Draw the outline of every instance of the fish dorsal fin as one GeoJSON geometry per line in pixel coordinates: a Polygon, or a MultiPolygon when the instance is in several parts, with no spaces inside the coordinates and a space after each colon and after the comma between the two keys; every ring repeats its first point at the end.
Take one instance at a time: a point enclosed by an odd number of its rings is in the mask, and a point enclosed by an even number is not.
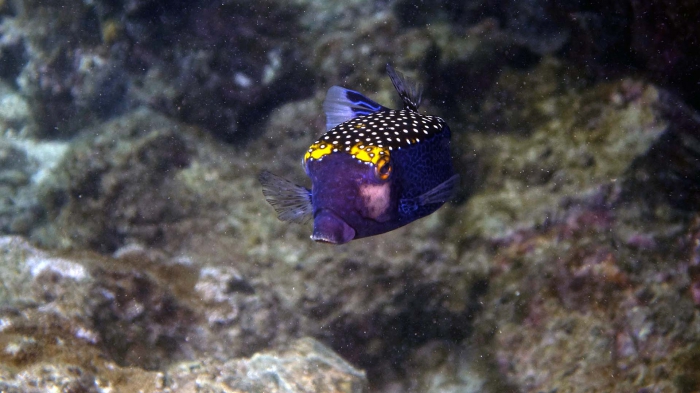
{"type": "Polygon", "coordinates": [[[368,115],[383,110],[389,109],[366,97],[358,92],[338,86],[332,86],[328,91],[323,104],[323,108],[326,115],[326,129],[329,130],[342,123],[352,119],[358,116],[368,115]]]}
{"type": "Polygon", "coordinates": [[[393,69],[390,64],[387,64],[386,69],[389,76],[395,88],[399,94],[403,102],[404,108],[405,109],[413,111],[417,111],[422,99],[422,88],[420,84],[412,81],[404,76],[403,74],[393,69]]]}

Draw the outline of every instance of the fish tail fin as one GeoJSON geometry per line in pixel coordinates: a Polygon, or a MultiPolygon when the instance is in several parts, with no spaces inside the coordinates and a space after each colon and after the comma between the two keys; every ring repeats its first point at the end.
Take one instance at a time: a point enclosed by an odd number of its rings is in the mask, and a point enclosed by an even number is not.
{"type": "Polygon", "coordinates": [[[379,111],[388,109],[356,91],[337,86],[332,86],[328,91],[323,104],[323,108],[327,119],[326,125],[327,131],[340,124],[359,116],[368,115],[379,111]]]}
{"type": "Polygon", "coordinates": [[[311,219],[313,214],[313,210],[311,196],[311,191],[301,186],[299,186],[281,177],[273,174],[267,171],[262,171],[258,177],[260,183],[266,200],[277,211],[279,220],[300,223],[304,223],[311,219]]]}
{"type": "Polygon", "coordinates": [[[395,71],[391,65],[387,63],[386,70],[395,88],[403,101],[404,108],[415,112],[419,108],[422,98],[422,86],[417,82],[412,81],[404,76],[401,72],[395,71]]]}

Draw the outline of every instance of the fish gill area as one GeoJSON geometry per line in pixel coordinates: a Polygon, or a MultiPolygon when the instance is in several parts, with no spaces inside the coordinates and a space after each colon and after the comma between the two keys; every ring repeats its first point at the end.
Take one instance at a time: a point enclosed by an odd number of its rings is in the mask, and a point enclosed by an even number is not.
{"type": "Polygon", "coordinates": [[[0,0],[0,392],[428,392],[700,392],[700,90],[699,6],[690,0],[660,1],[616,0],[609,2],[486,1],[158,0],[0,0]],[[386,106],[399,105],[384,69],[387,61],[424,85],[423,113],[442,116],[452,128],[453,160],[462,182],[454,198],[438,212],[392,232],[338,246],[312,243],[310,226],[280,222],[263,197],[256,177],[263,168],[309,186],[298,161],[326,126],[321,102],[329,86],[340,85],[362,92],[386,106]]]}

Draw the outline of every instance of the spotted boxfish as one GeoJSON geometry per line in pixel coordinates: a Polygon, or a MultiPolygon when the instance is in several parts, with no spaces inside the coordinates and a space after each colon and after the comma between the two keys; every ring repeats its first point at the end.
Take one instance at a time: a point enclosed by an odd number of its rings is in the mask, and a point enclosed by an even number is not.
{"type": "Polygon", "coordinates": [[[417,110],[421,102],[421,88],[388,65],[387,72],[403,103],[403,109],[388,109],[356,91],[337,86],[330,87],[323,105],[326,116],[326,132],[308,148],[301,163],[313,186],[310,190],[266,171],[260,173],[259,178],[265,198],[277,211],[279,220],[303,223],[313,218],[313,233],[311,237],[315,241],[339,244],[393,230],[434,212],[449,199],[458,181],[452,165],[450,151],[450,129],[444,120],[438,117],[419,114],[417,110]]]}

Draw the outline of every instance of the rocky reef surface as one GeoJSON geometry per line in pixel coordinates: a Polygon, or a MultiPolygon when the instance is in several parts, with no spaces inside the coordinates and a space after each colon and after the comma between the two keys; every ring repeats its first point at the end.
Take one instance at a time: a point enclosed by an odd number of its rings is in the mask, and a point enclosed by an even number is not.
{"type": "Polygon", "coordinates": [[[315,1],[56,1],[0,0],[0,391],[295,392],[692,392],[700,390],[700,117],[695,78],[698,74],[695,35],[700,7],[691,2],[624,1],[563,7],[536,0],[521,2],[315,1]],[[453,154],[462,183],[453,201],[432,215],[393,232],[339,246],[311,243],[309,226],[281,223],[263,198],[255,177],[263,168],[307,185],[298,159],[325,126],[321,105],[327,87],[341,83],[389,105],[396,94],[382,71],[387,60],[425,84],[424,111],[447,119],[453,132],[453,154]]]}

